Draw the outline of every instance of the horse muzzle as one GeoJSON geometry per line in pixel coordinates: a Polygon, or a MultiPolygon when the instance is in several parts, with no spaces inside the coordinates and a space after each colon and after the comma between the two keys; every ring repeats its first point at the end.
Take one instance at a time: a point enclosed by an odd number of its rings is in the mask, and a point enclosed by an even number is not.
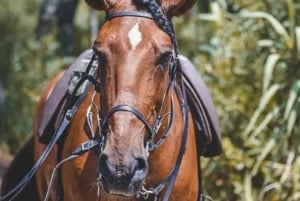
{"type": "Polygon", "coordinates": [[[136,195],[136,193],[140,190],[143,185],[145,179],[148,172],[148,167],[146,159],[142,157],[132,157],[129,161],[128,165],[118,165],[109,160],[108,154],[102,153],[99,158],[99,170],[101,177],[101,182],[103,187],[106,192],[113,194],[127,197],[136,195]]]}

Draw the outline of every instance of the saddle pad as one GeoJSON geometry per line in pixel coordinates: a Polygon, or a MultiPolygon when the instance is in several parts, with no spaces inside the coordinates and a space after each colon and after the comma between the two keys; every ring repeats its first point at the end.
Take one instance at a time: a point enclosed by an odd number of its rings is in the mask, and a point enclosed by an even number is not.
{"type": "MultiPolygon", "coordinates": [[[[213,102],[207,87],[201,77],[199,73],[190,61],[185,56],[179,56],[185,86],[187,90],[188,99],[190,110],[193,116],[196,131],[198,154],[203,155],[208,157],[220,154],[222,150],[221,145],[221,134],[217,116],[213,103],[213,102]]],[[[52,92],[50,96],[44,105],[41,120],[38,126],[38,135],[40,142],[47,144],[50,140],[57,126],[58,119],[62,116],[61,112],[67,97],[69,86],[68,86],[72,73],[80,63],[83,60],[88,60],[92,58],[93,51],[90,49],[82,53],[63,75],[52,92]]]]}
{"type": "Polygon", "coordinates": [[[218,155],[222,152],[221,137],[221,133],[217,115],[210,93],[206,85],[202,79],[199,73],[192,63],[185,56],[179,55],[179,61],[180,61],[184,84],[186,88],[189,107],[191,112],[193,116],[195,127],[197,135],[196,134],[197,142],[198,154],[210,157],[218,155]]]}

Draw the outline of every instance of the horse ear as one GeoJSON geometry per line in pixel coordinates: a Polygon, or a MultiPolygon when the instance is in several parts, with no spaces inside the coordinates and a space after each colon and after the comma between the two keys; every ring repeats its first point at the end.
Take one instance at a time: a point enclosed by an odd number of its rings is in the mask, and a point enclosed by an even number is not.
{"type": "Polygon", "coordinates": [[[110,7],[116,3],[116,0],[85,0],[88,5],[94,9],[99,10],[103,10],[107,11],[110,7]]]}
{"type": "Polygon", "coordinates": [[[191,9],[194,4],[195,4],[196,0],[161,0],[161,3],[162,7],[166,12],[169,18],[170,17],[177,16],[181,15],[185,13],[190,9],[191,9]]]}

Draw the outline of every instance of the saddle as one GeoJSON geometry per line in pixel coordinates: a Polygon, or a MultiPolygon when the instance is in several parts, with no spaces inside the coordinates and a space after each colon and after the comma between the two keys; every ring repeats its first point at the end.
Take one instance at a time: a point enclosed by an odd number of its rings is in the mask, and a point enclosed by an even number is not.
{"type": "MultiPolygon", "coordinates": [[[[189,107],[192,114],[197,135],[196,135],[198,154],[207,157],[215,156],[220,154],[222,150],[221,139],[221,134],[217,116],[211,96],[207,87],[201,77],[199,73],[190,61],[185,57],[180,55],[179,59],[181,66],[182,74],[182,78],[184,82],[184,86],[186,89],[189,107]]],[[[58,126],[58,119],[61,119],[63,113],[63,109],[67,101],[66,100],[70,90],[72,81],[80,68],[86,64],[92,57],[93,51],[90,49],[83,52],[67,70],[58,82],[43,107],[42,116],[38,125],[38,135],[39,141],[45,144],[48,144],[58,126]]],[[[82,90],[90,90],[87,87],[82,90]]]]}
{"type": "Polygon", "coordinates": [[[184,82],[184,86],[186,89],[188,102],[191,113],[192,114],[196,132],[197,133],[196,138],[197,142],[198,154],[203,156],[210,157],[218,155],[222,152],[221,137],[221,132],[216,111],[209,91],[207,87],[196,68],[194,66],[189,59],[181,55],[180,54],[179,59],[181,66],[182,74],[182,78],[184,82]]]}

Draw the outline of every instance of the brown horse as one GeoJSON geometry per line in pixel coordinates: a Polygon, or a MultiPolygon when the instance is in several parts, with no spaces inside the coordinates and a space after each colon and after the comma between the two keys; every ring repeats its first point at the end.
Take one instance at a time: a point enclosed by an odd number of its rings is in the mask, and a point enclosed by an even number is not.
{"type": "MultiPolygon", "coordinates": [[[[84,95],[75,96],[74,92],[70,99],[65,104],[65,108],[76,108],[71,116],[66,115],[66,125],[63,119],[55,120],[63,123],[57,128],[64,131],[64,135],[57,141],[37,171],[35,179],[38,195],[40,200],[84,201],[89,200],[106,201],[115,200],[174,200],[194,201],[202,199],[202,191],[199,172],[199,147],[197,147],[195,127],[193,117],[187,107],[186,93],[184,89],[177,51],[176,41],[170,19],[174,16],[183,14],[193,6],[195,0],[163,0],[159,2],[148,0],[86,0],[89,5],[96,9],[105,11],[107,15],[106,20],[102,26],[93,47],[95,54],[89,63],[88,69],[97,57],[97,73],[87,77],[96,87],[88,87],[84,95]],[[58,177],[52,177],[52,172],[58,172],[58,177]],[[79,148],[83,146],[88,148],[79,148]]],[[[41,143],[38,135],[40,122],[45,116],[44,106],[52,92],[57,86],[62,74],[58,74],[51,82],[42,95],[39,103],[36,117],[34,141],[34,158],[38,163],[47,146],[41,143]]]]}

